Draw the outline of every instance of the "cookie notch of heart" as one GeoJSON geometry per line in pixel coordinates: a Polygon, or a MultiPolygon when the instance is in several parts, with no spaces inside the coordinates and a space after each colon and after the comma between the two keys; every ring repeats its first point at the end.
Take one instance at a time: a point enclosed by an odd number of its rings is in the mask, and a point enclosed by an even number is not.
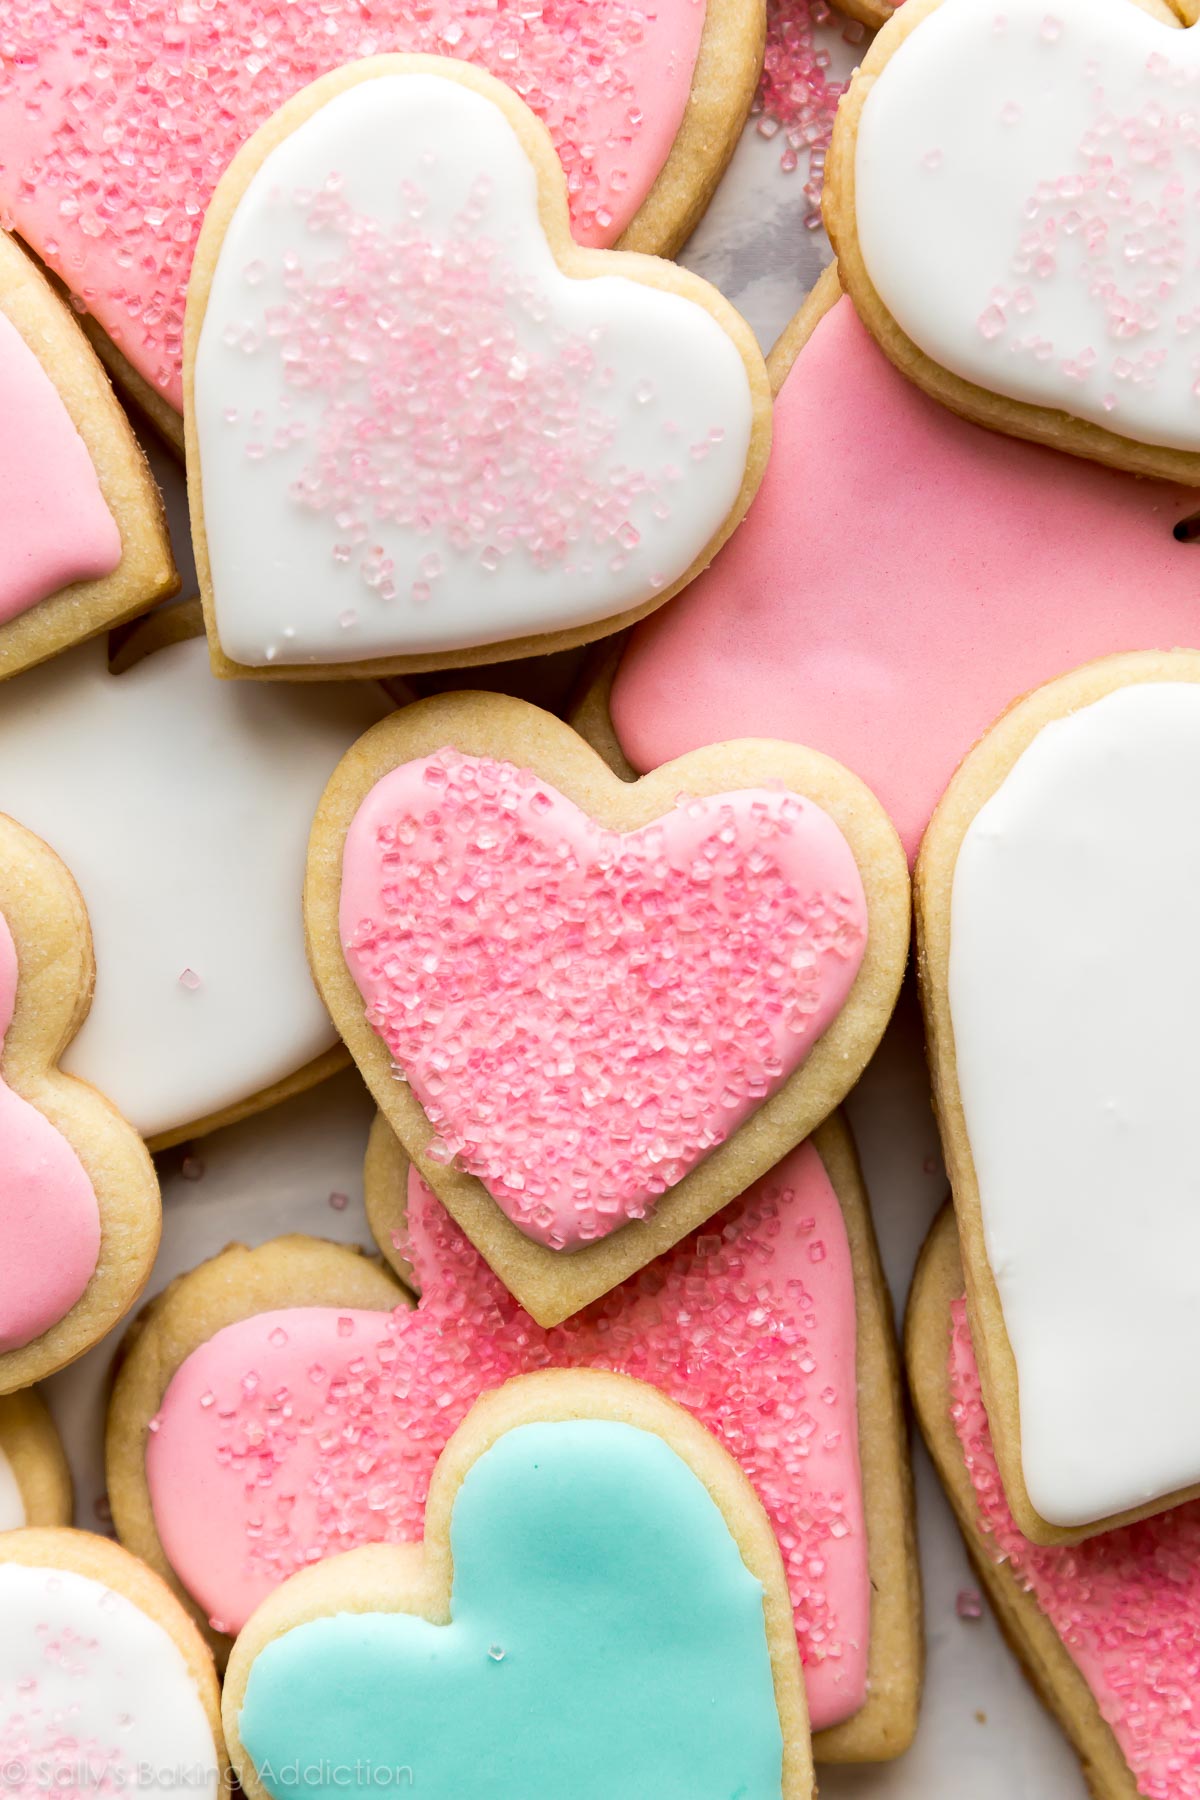
{"type": "Polygon", "coordinates": [[[998,1476],[965,1313],[963,1270],[953,1212],[947,1206],[932,1226],[914,1275],[906,1322],[906,1364],[916,1417],[971,1559],[1004,1633],[1041,1699],[1078,1755],[1095,1800],[1134,1800],[1147,1793],[1194,1795],[1200,1739],[1190,1704],[1200,1522],[1195,1503],[1079,1545],[1040,1547],[1024,1537],[1011,1517],[998,1476]]]}
{"type": "Polygon", "coordinates": [[[655,1793],[743,1792],[786,1800],[812,1800],[813,1773],[803,1684],[778,1545],[753,1490],[735,1462],[690,1415],[638,1381],[602,1372],[550,1371],[518,1378],[480,1400],[442,1453],[429,1493],[422,1546],[368,1546],[296,1574],[257,1610],[235,1644],[224,1687],[223,1714],[230,1757],[249,1800],[282,1800],[288,1784],[270,1773],[289,1761],[423,1767],[437,1793],[460,1794],[481,1775],[493,1786],[522,1775],[530,1790],[596,1797],[611,1792],[612,1768],[636,1769],[655,1793]],[[354,1667],[357,1703],[348,1708],[337,1689],[354,1667]],[[579,1630],[580,1591],[587,1596],[587,1630],[579,1630]]]}
{"type": "Polygon", "coordinates": [[[0,117],[0,209],[11,214],[21,237],[62,280],[89,299],[84,325],[115,380],[182,456],[184,444],[180,360],[185,287],[203,211],[225,166],[270,113],[331,67],[380,51],[453,53],[510,78],[516,49],[521,71],[534,77],[539,109],[573,178],[573,225],[578,242],[669,256],[690,236],[737,142],[759,79],[765,32],[764,0],[665,0],[648,16],[593,0],[584,11],[549,0],[536,19],[503,1],[450,0],[438,10],[394,0],[368,14],[302,0],[273,21],[275,51],[248,85],[240,76],[268,15],[249,4],[214,21],[155,13],[127,44],[128,58],[102,61],[111,28],[101,5],[85,5],[65,19],[33,3],[14,26],[28,55],[14,54],[7,66],[15,103],[0,117]],[[17,183],[16,172],[56,165],[60,182],[17,183]],[[188,52],[154,34],[168,25],[187,34],[188,52]],[[64,193],[80,202],[75,217],[65,218],[58,207],[64,193]],[[165,103],[153,114],[142,109],[150,87],[165,103]],[[52,35],[62,55],[47,63],[43,45],[52,35]],[[107,201],[102,216],[92,202],[101,190],[107,201]],[[204,162],[197,168],[195,143],[204,143],[204,162]]]}
{"type": "Polygon", "coordinates": [[[0,484],[0,534],[4,545],[0,584],[0,680],[4,680],[172,596],[179,585],[159,493],[143,453],[101,367],[69,308],[11,236],[0,230],[0,413],[22,425],[8,432],[2,449],[6,464],[0,484]]]}
{"type": "Polygon", "coordinates": [[[129,1311],[148,1279],[161,1235],[161,1204],[154,1166],[136,1132],[97,1089],[62,1072],[57,1061],[87,1014],[94,977],[90,933],[80,892],[60,860],[46,844],[9,818],[0,814],[0,1210],[6,1249],[0,1273],[0,1394],[23,1389],[80,1357],[129,1311]]]}
{"type": "Polygon", "coordinates": [[[1200,1441],[1158,1376],[1165,1360],[1185,1367],[1196,1339],[1196,1304],[1183,1271],[1193,1270],[1193,1023],[1200,983],[1188,898],[1200,874],[1200,850],[1190,800],[1200,756],[1200,652],[1179,650],[1110,656],[1052,681],[1012,706],[964,761],[932,819],[915,875],[918,963],[936,1106],[959,1230],[971,1331],[999,1470],[1013,1519],[1033,1544],[1070,1544],[1174,1507],[1200,1493],[1200,1441]]]}
{"type": "Polygon", "coordinates": [[[245,145],[222,179],[206,217],[188,290],[184,374],[189,493],[195,550],[215,673],[264,679],[397,674],[549,652],[603,636],[657,608],[705,566],[742,517],[763,473],[770,437],[770,396],[764,363],[749,328],[714,288],[675,266],[630,254],[578,248],[569,235],[564,177],[543,126],[505,86],[463,64],[424,57],[381,57],[337,71],[299,94],[245,145]]]}
{"type": "Polygon", "coordinates": [[[1026,0],[989,10],[968,0],[906,0],[871,46],[839,110],[827,166],[823,211],[845,284],[863,321],[895,364],[933,398],[981,424],[1139,474],[1200,486],[1200,370],[1190,336],[1200,302],[1187,176],[1180,157],[1189,114],[1186,96],[1200,78],[1200,39],[1192,30],[1195,0],[1064,0],[1052,7],[1026,0]]]}
{"type": "Polygon", "coordinates": [[[753,740],[698,751],[627,785],[565,723],[522,701],[483,693],[423,700],[367,733],[338,765],[314,821],[304,899],[311,965],[327,1007],[377,1102],[419,1170],[496,1273],[540,1324],[553,1326],[652,1260],[775,1165],[840,1103],[873,1052],[895,1003],[908,951],[908,868],[892,826],[871,794],[837,763],[796,746],[753,740]],[[505,790],[505,837],[486,819],[439,862],[440,817],[423,819],[435,788],[468,824],[476,778],[505,790]],[[438,884],[462,855],[472,865],[440,901],[425,892],[409,930],[403,912],[421,882],[438,884]],[[392,826],[404,832],[411,881],[406,890],[386,868],[392,826]],[[510,923],[501,939],[478,927],[501,883],[510,923]],[[569,914],[582,896],[601,933],[589,949],[577,936],[569,914]],[[425,907],[437,905],[441,951],[417,950],[425,907]],[[554,979],[539,986],[530,972],[558,933],[554,979]],[[709,889],[688,868],[690,851],[722,864],[709,889]],[[554,842],[567,845],[577,874],[557,885],[554,842]],[[658,1021],[653,1068],[636,1018],[658,1021]],[[655,891],[669,881],[679,916],[663,917],[655,891]],[[512,968],[491,967],[496,943],[513,945],[512,968]],[[730,908],[751,904],[758,905],[730,936],[730,908]],[[709,979],[731,944],[743,961],[709,979]],[[682,1034],[663,1011],[669,1002],[688,1023],[682,1034]],[[642,941],[663,958],[643,972],[642,941]],[[760,829],[769,848],[759,856],[751,836],[760,829]],[[591,981],[591,1005],[571,985],[591,981]]]}

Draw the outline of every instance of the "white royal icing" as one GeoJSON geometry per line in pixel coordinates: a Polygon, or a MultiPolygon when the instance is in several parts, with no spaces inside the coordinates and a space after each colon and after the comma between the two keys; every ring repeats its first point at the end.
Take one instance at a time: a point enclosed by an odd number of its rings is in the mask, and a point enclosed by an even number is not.
{"type": "Polygon", "coordinates": [[[0,1447],[0,1531],[6,1531],[23,1527],[27,1521],[26,1511],[22,1494],[11,1463],[4,1451],[0,1447]]]}
{"type": "Polygon", "coordinates": [[[566,629],[618,614],[662,591],[685,572],[731,512],[743,479],[754,409],[741,353],[704,305],[624,278],[570,279],[559,270],[539,221],[537,174],[504,114],[489,100],[449,78],[412,73],[364,81],[331,100],[269,153],[238,204],[220,248],[196,356],[194,390],[206,534],[221,646],[245,665],[336,661],[441,651],[566,629]],[[370,464],[369,475],[350,477],[351,450],[370,464]],[[436,320],[420,316],[432,290],[441,295],[436,320]],[[312,194],[319,194],[325,224],[314,230],[312,194]],[[382,263],[397,281],[361,273],[382,263]]]}
{"type": "Polygon", "coordinates": [[[123,1595],[74,1570],[0,1563],[0,1779],[9,1793],[133,1793],[156,1800],[185,1793],[199,1800],[216,1800],[219,1776],[212,1731],[200,1696],[181,1650],[167,1631],[123,1595]]]}
{"type": "Polygon", "coordinates": [[[155,1136],[225,1108],[292,1073],[337,1041],[307,968],[301,902],[308,832],[322,789],[343,751],[389,708],[375,684],[281,686],[212,680],[204,639],[197,638],[159,650],[119,676],[109,675],[103,641],[91,642],[4,685],[0,716],[0,809],[42,836],[62,857],[84,893],[92,928],[97,972],[92,1010],[62,1060],[65,1068],[97,1085],[145,1136],[155,1136]]]}
{"type": "Polygon", "coordinates": [[[1200,1362],[1200,942],[1196,921],[1200,879],[1200,684],[1131,685],[1043,728],[971,823],[959,851],[953,880],[949,990],[959,1085],[981,1202],[986,1244],[1017,1366],[1023,1470],[1032,1503],[1047,1520],[1064,1527],[1097,1520],[1200,1481],[1200,1413],[1180,1402],[1181,1387],[1200,1362]]]}
{"type": "Polygon", "coordinates": [[[869,276],[887,308],[907,335],[936,362],[982,387],[1024,402],[1060,409],[1141,442],[1193,451],[1200,449],[1200,217],[1195,204],[1195,116],[1200,103],[1200,34],[1173,28],[1127,0],[945,0],[895,51],[868,94],[859,125],[855,170],[857,232],[869,276]]]}

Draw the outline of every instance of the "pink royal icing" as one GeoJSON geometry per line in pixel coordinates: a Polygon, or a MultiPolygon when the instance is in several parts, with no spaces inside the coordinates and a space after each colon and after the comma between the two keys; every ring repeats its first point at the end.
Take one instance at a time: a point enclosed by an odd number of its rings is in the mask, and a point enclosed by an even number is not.
{"type": "Polygon", "coordinates": [[[1195,1800],[1200,1794],[1200,1716],[1193,1705],[1200,1671],[1200,1503],[1193,1502],[1135,1525],[1096,1536],[1076,1546],[1043,1548],[1030,1544],[1016,1528],[1005,1500],[992,1446],[963,1300],[954,1302],[950,1353],[952,1414],[976,1496],[980,1527],[994,1561],[1006,1563],[1052,1624],[1094,1696],[1146,1800],[1195,1800]]]}
{"type": "Polygon", "coordinates": [[[714,564],[679,600],[635,631],[613,687],[611,717],[633,766],[643,771],[705,743],[745,734],[803,741],[845,762],[877,793],[913,857],[932,810],[962,755],[1015,696],[1091,658],[1137,648],[1168,648],[1197,641],[1200,551],[1173,539],[1173,526],[1200,503],[1196,491],[1143,481],[982,430],[929,400],[895,371],[842,300],[818,325],[779,393],[768,473],[746,520],[714,564]]]}
{"type": "Polygon", "coordinates": [[[316,77],[342,64],[390,50],[447,55],[474,62],[508,83],[548,125],[566,170],[575,236],[586,245],[612,244],[635,214],[667,159],[687,107],[705,16],[705,0],[536,0],[532,7],[505,0],[389,0],[366,8],[354,0],[292,0],[282,9],[247,0],[191,8],[175,0],[108,0],[67,7],[59,0],[31,0],[5,19],[7,36],[0,52],[0,219],[19,231],[84,301],[136,369],[178,409],[184,294],[200,222],[217,181],[239,146],[283,103],[316,77]]]}
{"type": "MultiPolygon", "coordinates": [[[[100,1222],[96,1196],[86,1172],[69,1143],[41,1112],[0,1080],[0,1314],[0,1353],[24,1346],[62,1319],[81,1297],[95,1269],[100,1249],[100,1222]]],[[[13,1017],[18,981],[17,954],[10,930],[0,915],[0,1053],[13,1017]]]]}
{"type": "Polygon", "coordinates": [[[339,921],[347,961],[366,1003],[367,1014],[435,1128],[425,1155],[475,1175],[521,1231],[552,1249],[574,1250],[651,1211],[657,1199],[735,1130],[797,1068],[846,1001],[866,947],[866,901],[851,850],[828,814],[791,792],[747,791],[688,801],[641,830],[623,834],[601,828],[560,792],[511,764],[445,750],[385,774],[363,801],[346,836],[339,921]]]}
{"type": "Polygon", "coordinates": [[[656,1385],[712,1428],[752,1480],[776,1528],[785,1561],[815,1728],[851,1715],[865,1700],[870,1594],[858,1450],[854,1276],[841,1208],[816,1151],[805,1144],[702,1230],[569,1322],[543,1331],[521,1310],[418,1176],[410,1175],[405,1242],[422,1296],[417,1309],[386,1314],[309,1308],[269,1312],[225,1328],[187,1358],[169,1384],[147,1448],[147,1472],[157,1530],[173,1568],[222,1629],[236,1630],[267,1593],[296,1568],[360,1542],[419,1537],[430,1477],[441,1449],[478,1396],[516,1375],[548,1367],[606,1367],[656,1385]]]}
{"type": "Polygon", "coordinates": [[[120,532],[106,504],[91,459],[52,380],[10,319],[0,312],[0,416],[8,423],[0,450],[3,463],[0,498],[0,625],[74,582],[108,576],[119,564],[122,552],[120,532]]]}

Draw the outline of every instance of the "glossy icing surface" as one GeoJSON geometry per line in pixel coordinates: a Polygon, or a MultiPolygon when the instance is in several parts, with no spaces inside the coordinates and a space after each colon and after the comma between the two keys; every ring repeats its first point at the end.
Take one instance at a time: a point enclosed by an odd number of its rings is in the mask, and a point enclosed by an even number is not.
{"type": "Polygon", "coordinates": [[[91,1012],[63,1058],[63,1067],[98,1086],[146,1137],[161,1133],[254,1094],[333,1046],[335,1034],[308,974],[300,900],[308,833],[318,798],[341,753],[389,708],[375,686],[266,688],[212,680],[202,638],[159,650],[116,678],[108,673],[104,641],[84,645],[6,684],[0,714],[0,808],[43,837],[65,860],[85,895],[95,947],[97,979],[91,1012]]]}
{"type": "Polygon", "coordinates": [[[782,1742],[758,1581],[748,1572],[724,1518],[699,1478],[659,1436],[610,1420],[584,1419],[519,1426],[496,1441],[469,1469],[456,1496],[450,1525],[454,1569],[450,1624],[436,1625],[399,1613],[338,1614],[303,1623],[267,1644],[251,1666],[238,1728],[255,1765],[282,1771],[263,1785],[277,1798],[312,1790],[282,1768],[366,1766],[350,1791],[373,1793],[381,1771],[409,1768],[413,1787],[448,1800],[489,1789],[537,1800],[610,1800],[617,1782],[669,1800],[722,1800],[739,1793],[767,1800],[782,1793],[782,1742]]]}
{"type": "Polygon", "coordinates": [[[1200,1009],[1200,948],[1194,926],[1194,896],[1200,886],[1200,832],[1194,800],[1200,769],[1200,684],[1151,682],[1126,686],[1043,727],[968,825],[954,867],[947,985],[963,1114],[978,1185],[984,1235],[1019,1376],[1022,1467],[1032,1504],[1053,1524],[1076,1525],[1121,1512],[1200,1480],[1200,1433],[1161,1370],[1189,1367],[1200,1353],[1200,1318],[1190,1274],[1200,1263],[1200,1222],[1193,1173],[1197,1157],[1195,1020],[1200,1009]]]}
{"type": "Polygon", "coordinates": [[[819,323],[777,396],[771,462],[749,514],[709,571],[667,607],[634,631],[612,690],[612,716],[625,754],[641,772],[708,742],[754,734],[806,743],[843,761],[871,787],[890,814],[912,859],[933,807],[963,754],[1015,696],[1085,661],[1117,651],[1193,644],[1200,626],[1196,579],[1200,548],[1174,540],[1173,525],[1198,509],[1195,491],[1136,479],[982,430],[929,400],[891,367],[844,299],[819,323]]]}

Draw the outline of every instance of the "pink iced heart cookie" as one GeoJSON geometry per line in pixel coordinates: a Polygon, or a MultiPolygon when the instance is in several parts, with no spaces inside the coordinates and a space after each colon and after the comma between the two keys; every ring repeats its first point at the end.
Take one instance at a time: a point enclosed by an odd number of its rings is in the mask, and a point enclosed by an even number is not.
{"type": "Polygon", "coordinates": [[[0,232],[0,416],[6,423],[0,454],[0,679],[7,678],[152,605],[178,586],[158,492],[145,459],[98,360],[67,306],[11,236],[0,232]]]}
{"type": "Polygon", "coordinates": [[[741,518],[760,477],[771,429],[766,369],[748,327],[712,287],[673,265],[576,246],[570,236],[562,171],[540,122],[503,84],[447,59],[381,56],[337,71],[306,89],[248,142],[222,179],[206,220],[188,289],[184,383],[192,532],[216,673],[268,679],[328,673],[393,674],[553,650],[605,634],[658,607],[704,566],[741,518]]]}
{"type": "MultiPolygon", "coordinates": [[[[183,1279],[123,1368],[110,1415],[110,1485],[118,1527],[128,1542],[174,1573],[207,1615],[233,1631],[282,1578],[321,1555],[361,1543],[418,1538],[430,1479],[443,1446],[480,1394],[520,1374],[547,1368],[608,1368],[650,1383],[689,1408],[740,1462],[774,1521],[783,1550],[815,1728],[828,1734],[816,1751],[851,1758],[904,1747],[916,1695],[916,1622],[901,1545],[908,1511],[900,1414],[890,1366],[890,1340],[865,1202],[846,1132],[834,1125],[803,1147],[706,1230],[566,1325],[544,1332],[521,1310],[405,1160],[384,1122],[377,1122],[367,1166],[368,1213],[388,1255],[413,1276],[422,1296],[415,1311],[288,1305],[287,1248],[230,1253],[183,1279]],[[205,1298],[219,1287],[258,1309],[216,1330],[205,1298]],[[864,1487],[859,1437],[887,1450],[864,1487]],[[898,1647],[886,1674],[872,1652],[885,1638],[898,1647]]],[[[348,1253],[325,1246],[327,1293],[348,1253]]]]}
{"type": "Polygon", "coordinates": [[[1015,0],[997,9],[967,0],[908,0],[871,46],[839,112],[826,175],[824,213],[846,283],[865,322],[898,367],[935,397],[981,423],[1139,473],[1200,484],[1200,391],[1194,333],[1200,312],[1199,239],[1191,200],[1195,97],[1200,80],[1200,37],[1165,0],[1063,0],[1049,11],[1041,0],[1015,0]]]}
{"type": "Polygon", "coordinates": [[[838,1102],[891,1006],[904,957],[903,862],[882,813],[842,770],[787,747],[755,742],[684,760],[635,790],[614,780],[571,730],[525,704],[477,694],[428,702],[370,732],[335,772],[314,826],[306,907],[314,969],[333,1016],[384,1110],[422,1170],[500,1274],[541,1322],[552,1324],[636,1269],[755,1178],[838,1102]]]}
{"type": "Polygon", "coordinates": [[[918,1268],[909,1310],[908,1365],[918,1417],[973,1559],[1009,1639],[1078,1752],[1097,1800],[1196,1800],[1200,1793],[1200,1727],[1194,1706],[1200,1624],[1200,1506],[1195,1502],[1073,1546],[1036,1546],[1020,1533],[1004,1497],[963,1300],[963,1275],[952,1217],[947,1210],[934,1228],[918,1268]]]}
{"type": "Polygon", "coordinates": [[[180,444],[180,368],[184,293],[199,226],[217,180],[243,141],[307,83],[342,63],[392,50],[461,57],[511,83],[549,126],[570,182],[574,230],[581,243],[606,245],[625,234],[632,247],[666,254],[685,237],[722,170],[749,106],[762,50],[762,5],[751,0],[657,0],[646,9],[619,0],[547,0],[531,8],[500,0],[393,0],[368,8],[338,0],[298,0],[278,12],[246,0],[211,13],[169,0],[123,0],[115,7],[88,3],[65,14],[49,0],[39,0],[11,19],[0,76],[0,212],[86,303],[136,385],[180,444]]]}
{"type": "Polygon", "coordinates": [[[56,1061],[86,1014],[93,978],[90,936],[80,895],[64,866],[39,838],[0,815],[0,1243],[0,1393],[15,1391],[69,1363],[105,1333],[132,1304],[146,1279],[159,1241],[159,1189],[150,1160],[138,1136],[94,1089],[59,1072],[56,1061]]]}
{"type": "Polygon", "coordinates": [[[710,568],[675,604],[635,630],[622,657],[606,707],[601,686],[592,712],[599,742],[610,720],[621,752],[639,772],[707,743],[755,731],[799,739],[837,757],[865,781],[890,814],[912,859],[934,806],[964,753],[1014,696],[1090,658],[1138,647],[1167,648],[1196,641],[1198,549],[1173,537],[1174,525],[1196,510],[1200,497],[1188,489],[1140,480],[985,431],[944,409],[903,379],[871,339],[831,271],[818,286],[768,361],[777,393],[772,451],[765,480],[742,527],[710,568]]]}

